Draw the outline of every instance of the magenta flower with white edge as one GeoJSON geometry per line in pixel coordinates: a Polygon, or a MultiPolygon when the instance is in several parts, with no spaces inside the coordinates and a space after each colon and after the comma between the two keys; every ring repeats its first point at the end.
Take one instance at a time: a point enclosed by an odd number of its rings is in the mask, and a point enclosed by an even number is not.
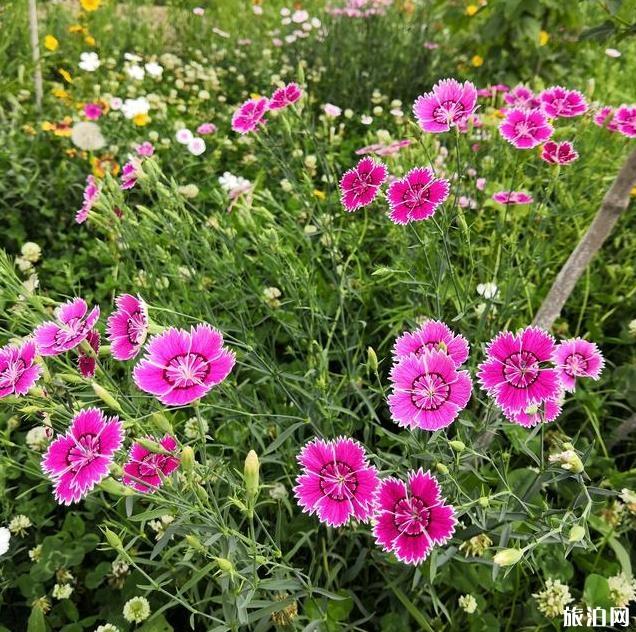
{"type": "Polygon", "coordinates": [[[390,380],[392,384],[392,391],[388,398],[388,403],[393,421],[402,427],[434,431],[450,425],[467,405],[472,393],[472,381],[467,371],[457,369],[453,360],[446,352],[438,350],[430,350],[418,356],[413,354],[398,359],[390,373],[390,380]]]}
{"type": "Polygon", "coordinates": [[[224,341],[221,333],[207,324],[200,324],[188,331],[174,328],[170,328],[150,339],[144,358],[134,367],[133,378],[138,388],[157,397],[161,403],[170,406],[183,406],[191,403],[206,395],[212,388],[226,379],[235,364],[235,355],[223,345],[224,341]]]}
{"type": "Polygon", "coordinates": [[[354,168],[350,169],[344,173],[340,181],[341,200],[346,211],[352,212],[370,204],[376,197],[388,174],[388,170],[383,163],[374,161],[372,158],[367,157],[360,160],[354,168]]]}
{"type": "Polygon", "coordinates": [[[26,395],[39,379],[42,372],[41,368],[35,361],[37,350],[36,344],[32,339],[19,346],[8,345],[0,348],[0,399],[12,395],[26,395]]]}
{"type": "Polygon", "coordinates": [[[428,557],[434,546],[444,545],[452,538],[457,522],[455,509],[442,497],[440,485],[429,471],[425,472],[421,469],[409,472],[407,482],[391,477],[381,480],[377,494],[378,507],[373,528],[373,534],[377,543],[384,551],[394,553],[401,562],[414,565],[420,564],[428,557]]]}
{"type": "Polygon", "coordinates": [[[100,334],[96,329],[89,332],[85,342],[91,347],[93,353],[86,352],[80,347],[78,359],[78,368],[82,376],[87,379],[94,377],[96,370],[96,357],[99,351],[100,345],[100,334]]]}
{"type": "Polygon", "coordinates": [[[525,409],[515,412],[507,410],[502,411],[505,417],[510,421],[526,428],[530,428],[535,426],[540,423],[548,423],[553,421],[562,413],[563,395],[559,394],[556,398],[546,400],[537,404],[533,404],[525,409]]]}
{"type": "Polygon", "coordinates": [[[433,320],[427,320],[416,331],[404,333],[396,339],[393,349],[393,355],[397,360],[412,354],[419,356],[433,350],[443,351],[452,359],[456,367],[460,366],[467,360],[469,353],[469,344],[464,336],[454,333],[445,322],[433,320]]]}
{"type": "Polygon", "coordinates": [[[465,122],[468,117],[474,113],[477,103],[477,89],[471,82],[467,81],[462,84],[454,79],[445,79],[440,81],[433,87],[432,91],[419,96],[413,106],[413,111],[419,125],[425,132],[439,133],[446,132],[460,123],[465,122]]]}
{"type": "Polygon", "coordinates": [[[255,130],[266,122],[264,118],[269,108],[269,99],[265,97],[260,97],[247,100],[235,111],[232,117],[231,125],[233,130],[241,134],[245,134],[255,130]]]}
{"type": "Polygon", "coordinates": [[[55,311],[53,321],[48,321],[38,326],[34,332],[34,339],[38,347],[39,354],[43,356],[50,356],[59,355],[74,348],[84,341],[98,320],[101,311],[97,305],[87,314],[88,308],[86,302],[80,298],[76,298],[59,306],[55,311]]]}
{"type": "Polygon", "coordinates": [[[92,208],[100,195],[100,188],[93,175],[87,175],[86,184],[83,195],[83,203],[81,209],[76,214],[75,218],[76,222],[81,224],[86,221],[92,208]]]}
{"type": "Polygon", "coordinates": [[[60,435],[49,445],[42,461],[42,469],[53,481],[56,500],[61,504],[69,505],[82,499],[107,475],[115,454],[121,447],[124,438],[123,423],[116,417],[108,418],[98,408],[87,408],[76,414],[68,430],[64,435],[60,435]]]}
{"type": "Polygon", "coordinates": [[[522,205],[531,204],[534,200],[532,195],[522,191],[498,191],[492,195],[492,199],[496,202],[506,205],[522,205]]]}
{"type": "Polygon", "coordinates": [[[139,442],[135,442],[130,449],[128,462],[123,466],[124,474],[122,480],[124,484],[142,493],[149,493],[155,491],[162,486],[164,478],[168,476],[180,466],[180,460],[177,454],[178,444],[173,436],[166,434],[163,438],[147,437],[147,440],[155,441],[163,452],[153,452],[139,442]]]}
{"type": "Polygon", "coordinates": [[[541,103],[541,107],[546,114],[552,118],[563,117],[568,118],[578,116],[584,114],[588,108],[585,98],[581,92],[574,90],[569,90],[560,86],[555,86],[545,90],[539,95],[541,103]]]}
{"type": "Polygon", "coordinates": [[[523,85],[519,84],[506,93],[503,98],[504,98],[505,103],[513,109],[528,110],[538,108],[540,105],[540,100],[530,89],[523,85]]]}
{"type": "Polygon", "coordinates": [[[554,129],[548,121],[545,113],[539,109],[526,110],[516,109],[507,110],[504,120],[499,127],[500,135],[518,149],[529,149],[537,146],[549,139],[552,136],[554,129]]]}
{"type": "Polygon", "coordinates": [[[116,359],[122,361],[129,360],[137,355],[145,342],[148,331],[149,324],[148,309],[146,303],[140,297],[136,297],[129,294],[122,294],[115,299],[116,309],[109,317],[107,321],[107,338],[110,343],[111,354],[116,359]]]}
{"type": "Polygon", "coordinates": [[[545,330],[535,327],[527,327],[519,333],[502,332],[489,342],[486,349],[486,360],[479,365],[477,374],[482,386],[502,409],[514,413],[523,411],[534,405],[558,397],[561,387],[561,383],[556,369],[550,365],[555,348],[554,339],[545,330]]]}
{"type": "Polygon", "coordinates": [[[613,121],[619,133],[629,138],[636,138],[636,105],[632,106],[622,105],[616,110],[613,121]]]}
{"type": "Polygon", "coordinates": [[[310,515],[316,514],[321,522],[334,527],[344,526],[352,519],[367,523],[374,515],[374,496],[378,483],[377,469],[370,465],[364,448],[360,443],[350,438],[340,437],[331,441],[316,438],[304,446],[297,458],[303,472],[298,477],[294,492],[298,503],[304,512],[310,515]]]}
{"type": "Polygon", "coordinates": [[[566,165],[571,163],[578,159],[579,155],[574,148],[571,142],[567,141],[560,142],[548,141],[542,147],[541,159],[548,163],[556,165],[566,165]]]}
{"type": "Polygon", "coordinates": [[[389,217],[396,224],[405,225],[413,221],[420,221],[425,220],[433,216],[438,208],[448,197],[450,190],[450,183],[447,179],[436,178],[432,170],[428,168],[413,168],[403,178],[395,180],[389,185],[386,195],[391,211],[389,217]]]}
{"type": "Polygon", "coordinates": [[[603,356],[596,344],[581,338],[577,338],[560,342],[555,349],[552,357],[562,384],[567,391],[574,392],[578,378],[590,378],[598,381],[605,364],[603,356]]]}
{"type": "Polygon", "coordinates": [[[276,110],[285,108],[290,105],[297,102],[302,97],[302,92],[299,86],[295,83],[290,83],[274,91],[269,102],[269,110],[276,110]]]}

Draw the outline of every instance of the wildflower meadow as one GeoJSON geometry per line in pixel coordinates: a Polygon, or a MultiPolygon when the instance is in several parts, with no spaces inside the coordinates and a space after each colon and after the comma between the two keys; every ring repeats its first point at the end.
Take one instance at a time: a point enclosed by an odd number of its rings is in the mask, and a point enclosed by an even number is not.
{"type": "Polygon", "coordinates": [[[6,0],[0,11],[0,632],[235,632],[248,630],[484,632],[635,629],[636,417],[636,5],[633,0],[300,0],[6,0]]]}

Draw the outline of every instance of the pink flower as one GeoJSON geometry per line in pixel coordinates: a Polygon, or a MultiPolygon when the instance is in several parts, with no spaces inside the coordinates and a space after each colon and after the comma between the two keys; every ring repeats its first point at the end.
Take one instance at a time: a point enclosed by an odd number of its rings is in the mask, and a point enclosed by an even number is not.
{"type": "Polygon", "coordinates": [[[94,354],[87,353],[80,348],[78,359],[78,368],[81,375],[85,378],[90,378],[94,377],[96,369],[96,354],[98,354],[100,345],[100,333],[96,330],[91,330],[86,338],[86,341],[90,346],[94,353],[94,354]]]}
{"type": "Polygon", "coordinates": [[[475,185],[478,190],[483,191],[485,188],[487,182],[486,178],[480,177],[476,179],[475,184],[475,185]]]}
{"type": "Polygon", "coordinates": [[[192,11],[194,15],[199,16],[203,16],[205,12],[204,8],[200,7],[194,7],[192,11]]]}
{"type": "Polygon", "coordinates": [[[636,106],[621,105],[616,111],[614,118],[615,123],[619,132],[623,135],[630,138],[636,138],[636,106]]]}
{"type": "Polygon", "coordinates": [[[77,223],[83,223],[87,218],[93,206],[99,197],[100,193],[100,189],[93,175],[87,175],[86,184],[83,195],[83,203],[81,209],[77,211],[75,219],[77,223]]]}
{"type": "Polygon", "coordinates": [[[597,111],[593,116],[593,120],[596,125],[600,127],[607,127],[608,130],[613,132],[617,131],[618,127],[614,117],[615,113],[614,109],[610,106],[604,106],[597,111]]]}
{"type": "Polygon", "coordinates": [[[157,443],[163,451],[168,453],[153,452],[136,442],[132,446],[129,453],[129,460],[123,467],[124,474],[122,480],[124,484],[142,493],[152,492],[163,485],[163,479],[179,468],[180,460],[176,455],[177,443],[174,437],[167,434],[161,439],[150,436],[145,438],[157,443]]]}
{"type": "Polygon", "coordinates": [[[101,117],[102,113],[102,108],[99,104],[93,103],[86,103],[84,106],[83,111],[86,118],[90,120],[97,120],[101,117]]]}
{"type": "Polygon", "coordinates": [[[203,123],[197,127],[196,132],[201,135],[209,135],[215,133],[217,130],[217,126],[212,123],[203,123]]]}
{"type": "Polygon", "coordinates": [[[362,158],[354,168],[350,169],[344,173],[340,181],[341,199],[343,205],[348,212],[352,212],[370,204],[376,197],[381,186],[384,182],[388,173],[386,166],[380,162],[376,162],[370,158],[362,158]]]}
{"type": "Polygon", "coordinates": [[[389,186],[386,194],[391,209],[390,218],[394,223],[404,225],[414,221],[424,220],[433,216],[438,206],[447,199],[450,189],[450,183],[444,179],[435,178],[433,171],[428,168],[414,168],[408,172],[404,178],[393,181],[389,186]]]}
{"type": "Polygon", "coordinates": [[[66,434],[60,435],[50,444],[42,461],[42,469],[53,481],[56,500],[61,504],[69,505],[82,499],[107,475],[115,454],[122,446],[124,434],[122,422],[116,417],[108,418],[98,408],[87,408],[75,415],[66,434]]]}
{"type": "Polygon", "coordinates": [[[457,370],[453,359],[444,351],[432,350],[420,355],[411,355],[399,358],[391,370],[390,379],[394,388],[388,400],[392,418],[399,426],[433,431],[450,425],[466,406],[471,396],[472,384],[468,372],[457,370]]]}
{"type": "Polygon", "coordinates": [[[433,350],[443,351],[452,359],[456,368],[460,366],[468,359],[469,349],[468,341],[463,336],[456,334],[443,322],[434,320],[428,320],[413,332],[405,332],[396,339],[393,349],[394,358],[398,360],[411,354],[419,356],[433,350]]]}
{"type": "Polygon", "coordinates": [[[246,100],[233,114],[231,125],[233,130],[241,134],[248,133],[256,129],[265,122],[264,118],[269,106],[269,100],[263,97],[246,100]]]}
{"type": "Polygon", "coordinates": [[[583,114],[587,111],[588,106],[583,94],[575,90],[568,90],[559,86],[555,86],[545,90],[539,95],[541,102],[541,107],[546,114],[552,118],[561,117],[574,117],[583,114]]]}
{"type": "Polygon", "coordinates": [[[532,203],[534,201],[532,195],[522,191],[498,191],[492,195],[492,199],[497,202],[506,205],[523,205],[532,203]]]}
{"type": "Polygon", "coordinates": [[[269,102],[269,110],[275,110],[282,109],[296,102],[301,98],[302,94],[300,87],[295,83],[290,83],[274,91],[269,102]]]}
{"type": "Polygon", "coordinates": [[[130,159],[122,168],[121,180],[121,184],[120,186],[122,190],[127,190],[131,189],[136,185],[139,173],[140,162],[134,159],[130,159]]]}
{"type": "Polygon", "coordinates": [[[136,152],[138,156],[145,157],[151,157],[154,153],[154,147],[152,143],[147,140],[136,147],[136,152]]]}
{"type": "Polygon", "coordinates": [[[451,127],[455,126],[464,121],[475,111],[477,99],[477,90],[471,82],[466,81],[463,85],[453,79],[445,79],[440,81],[433,87],[432,91],[419,96],[413,106],[413,111],[420,126],[426,132],[439,133],[449,131],[451,127]]]}
{"type": "Polygon", "coordinates": [[[162,404],[173,406],[183,406],[201,398],[228,376],[235,363],[235,355],[223,346],[223,335],[208,324],[201,324],[189,331],[171,328],[152,338],[148,344],[144,358],[137,364],[133,372],[134,381],[140,389],[156,396],[162,404]]]}
{"type": "Polygon", "coordinates": [[[567,141],[560,142],[548,141],[542,147],[541,159],[550,164],[566,165],[571,163],[578,159],[579,155],[574,149],[572,143],[567,141]]]}
{"type": "Polygon", "coordinates": [[[373,533],[377,543],[384,551],[393,552],[401,562],[415,565],[424,562],[434,545],[443,545],[451,539],[457,522],[454,508],[441,496],[441,490],[437,481],[429,472],[425,472],[421,469],[409,472],[407,482],[391,477],[381,480],[377,495],[378,508],[373,533]]]}
{"type": "Polygon", "coordinates": [[[526,110],[512,109],[506,112],[505,118],[499,128],[501,135],[509,142],[519,149],[527,149],[535,147],[550,138],[553,132],[553,127],[548,123],[545,113],[538,109],[526,110]]]}
{"type": "Polygon", "coordinates": [[[361,522],[368,522],[374,514],[374,496],[378,483],[377,470],[370,466],[363,445],[350,438],[340,437],[330,442],[316,438],[303,447],[297,458],[302,470],[293,491],[302,510],[310,515],[316,514],[320,521],[336,528],[343,525],[353,518],[361,522]]]}
{"type": "Polygon", "coordinates": [[[576,384],[576,379],[580,377],[588,377],[598,381],[605,364],[604,359],[596,344],[580,338],[576,338],[559,343],[556,347],[552,357],[563,387],[568,391],[574,392],[576,384]]]}
{"type": "Polygon", "coordinates": [[[538,108],[540,105],[540,99],[536,97],[530,89],[523,85],[519,84],[504,95],[504,100],[507,105],[511,106],[511,108],[521,110],[528,110],[538,108]]]}
{"type": "Polygon", "coordinates": [[[76,298],[57,307],[54,316],[55,320],[46,322],[38,326],[34,332],[35,341],[38,347],[39,354],[43,356],[52,356],[61,354],[76,347],[85,340],[99,318],[100,312],[99,307],[95,306],[87,316],[87,303],[82,298],[76,298]]]}
{"type": "Polygon", "coordinates": [[[0,348],[0,399],[12,395],[25,395],[38,380],[41,375],[42,369],[35,361],[37,349],[34,341],[29,340],[20,346],[5,346],[0,348]]]}
{"type": "Polygon", "coordinates": [[[330,103],[326,103],[323,108],[325,113],[328,118],[336,118],[340,116],[342,112],[341,108],[337,106],[330,103]]]}
{"type": "Polygon", "coordinates": [[[478,376],[482,386],[503,410],[514,413],[523,411],[534,405],[557,397],[560,389],[560,381],[556,370],[548,365],[554,351],[554,340],[546,331],[535,327],[527,327],[519,333],[501,332],[489,343],[486,349],[487,359],[478,367],[478,376]]]}
{"type": "Polygon", "coordinates": [[[126,294],[117,297],[115,301],[117,308],[109,317],[107,321],[107,338],[110,342],[111,354],[116,359],[122,361],[134,358],[140,351],[147,335],[149,322],[147,305],[141,298],[126,294]]]}
{"type": "Polygon", "coordinates": [[[553,421],[562,413],[562,394],[557,397],[552,399],[548,399],[538,404],[534,404],[523,410],[516,412],[505,410],[503,412],[507,419],[512,422],[527,428],[533,427],[540,423],[548,423],[553,421]]]}

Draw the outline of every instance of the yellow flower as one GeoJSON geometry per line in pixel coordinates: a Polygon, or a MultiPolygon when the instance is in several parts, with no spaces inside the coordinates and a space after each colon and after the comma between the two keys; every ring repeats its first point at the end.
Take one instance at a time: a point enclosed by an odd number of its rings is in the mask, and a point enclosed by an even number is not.
{"type": "Polygon", "coordinates": [[[54,88],[52,91],[53,96],[59,99],[65,100],[70,98],[70,94],[65,90],[62,88],[54,88]]]}
{"type": "Polygon", "coordinates": [[[41,123],[41,127],[42,131],[51,131],[55,129],[55,127],[52,123],[48,121],[45,121],[41,123]]]}
{"type": "Polygon", "coordinates": [[[87,35],[84,40],[87,45],[93,47],[96,45],[96,41],[94,37],[90,35],[87,35]]]}
{"type": "Polygon", "coordinates": [[[26,124],[22,126],[22,129],[24,133],[32,136],[36,134],[36,130],[30,125],[26,124]]]}
{"type": "Polygon", "coordinates": [[[80,0],[80,4],[85,11],[90,12],[96,11],[100,7],[102,0],[80,0]]]}
{"type": "Polygon", "coordinates": [[[471,17],[475,15],[479,10],[479,7],[473,4],[467,6],[465,11],[466,15],[467,15],[471,17]]]}
{"type": "Polygon", "coordinates": [[[313,195],[317,198],[321,200],[322,200],[326,199],[326,193],[320,190],[316,189],[313,191],[313,195]]]}
{"type": "Polygon", "coordinates": [[[148,114],[144,113],[139,113],[134,116],[132,120],[135,126],[143,126],[147,125],[150,121],[151,120],[148,114]]]}
{"type": "Polygon", "coordinates": [[[71,33],[83,33],[87,30],[82,25],[78,24],[73,24],[68,27],[68,31],[71,33]]]}
{"type": "Polygon", "coordinates": [[[550,37],[548,33],[546,31],[542,30],[540,30],[538,38],[539,46],[545,46],[548,42],[550,37]]]}
{"type": "Polygon", "coordinates": [[[474,55],[471,59],[471,65],[475,67],[479,67],[483,65],[484,61],[484,59],[479,55],[474,55]]]}
{"type": "Polygon", "coordinates": [[[47,34],[44,38],[44,46],[47,50],[52,51],[58,50],[59,43],[57,39],[53,35],[47,34]]]}
{"type": "Polygon", "coordinates": [[[73,79],[69,72],[62,68],[58,69],[59,74],[63,77],[66,82],[71,83],[73,82],[73,79]]]}
{"type": "Polygon", "coordinates": [[[632,197],[636,197],[636,186],[631,189],[630,194],[632,197]]]}

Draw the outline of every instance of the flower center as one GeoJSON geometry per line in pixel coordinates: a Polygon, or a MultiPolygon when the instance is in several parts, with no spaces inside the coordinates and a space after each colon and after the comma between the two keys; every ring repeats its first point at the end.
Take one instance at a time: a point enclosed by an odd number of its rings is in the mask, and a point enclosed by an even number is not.
{"type": "Polygon", "coordinates": [[[127,322],[127,336],[131,344],[136,345],[143,343],[147,330],[147,319],[144,313],[140,310],[137,310],[131,314],[127,322]]]}
{"type": "Polygon", "coordinates": [[[525,389],[532,385],[539,378],[540,368],[538,358],[532,353],[525,350],[514,353],[507,357],[503,364],[503,374],[506,382],[514,388],[525,389]]]}
{"type": "Polygon", "coordinates": [[[54,338],[56,345],[60,346],[64,346],[78,339],[84,335],[85,331],[85,324],[82,319],[77,317],[71,319],[66,323],[59,326],[54,338]]]}
{"type": "Polygon", "coordinates": [[[0,388],[5,388],[15,384],[20,378],[26,369],[26,364],[22,358],[17,358],[16,360],[9,362],[5,368],[0,373],[0,388]]]}
{"type": "Polygon", "coordinates": [[[156,453],[151,453],[147,455],[139,462],[138,473],[138,478],[150,478],[156,476],[160,470],[161,472],[164,466],[167,456],[156,453]]]}
{"type": "Polygon", "coordinates": [[[416,496],[399,499],[395,504],[393,510],[393,521],[395,526],[401,534],[414,537],[423,534],[426,530],[430,523],[430,509],[427,507],[422,499],[416,496]]]}
{"type": "Polygon", "coordinates": [[[574,352],[566,358],[564,369],[567,375],[571,377],[581,376],[584,375],[588,367],[588,362],[586,358],[578,352],[574,352]]]}
{"type": "Polygon", "coordinates": [[[75,445],[70,450],[67,457],[67,461],[73,468],[76,471],[89,464],[100,455],[100,441],[99,436],[92,434],[83,434],[75,441],[75,445]]]}
{"type": "Polygon", "coordinates": [[[356,472],[347,464],[338,460],[325,464],[321,469],[319,475],[319,482],[321,491],[331,499],[340,502],[348,500],[354,496],[359,484],[356,472]]]}
{"type": "Polygon", "coordinates": [[[429,185],[417,184],[410,184],[409,188],[405,192],[402,199],[403,203],[412,210],[413,209],[420,206],[429,200],[429,185]]]}
{"type": "Polygon", "coordinates": [[[449,385],[439,373],[426,373],[417,377],[413,382],[411,388],[411,401],[417,408],[429,411],[438,409],[449,399],[451,390],[449,385]]]}
{"type": "Polygon", "coordinates": [[[164,369],[163,374],[164,379],[176,389],[186,389],[196,385],[201,385],[211,369],[206,358],[199,353],[192,353],[182,354],[173,357],[164,369]]]}
{"type": "Polygon", "coordinates": [[[458,102],[450,100],[448,100],[441,103],[433,112],[433,119],[437,122],[450,124],[464,117],[465,110],[462,104],[458,102]]]}

